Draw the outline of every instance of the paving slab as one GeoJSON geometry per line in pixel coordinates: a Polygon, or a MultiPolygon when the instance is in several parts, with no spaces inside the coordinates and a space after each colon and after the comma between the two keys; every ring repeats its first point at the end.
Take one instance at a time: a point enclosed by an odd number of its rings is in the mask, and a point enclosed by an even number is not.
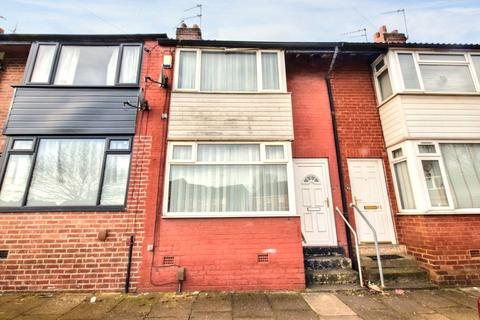
{"type": "Polygon", "coordinates": [[[383,304],[376,299],[374,295],[361,293],[357,293],[353,292],[354,293],[341,292],[343,293],[336,293],[335,295],[356,313],[358,314],[361,312],[371,310],[383,310],[387,309],[387,306],[383,304]]]}
{"type": "Polygon", "coordinates": [[[52,297],[47,299],[45,302],[38,306],[27,311],[26,314],[31,315],[55,315],[60,316],[68,312],[83,302],[91,297],[91,294],[73,293],[65,293],[63,294],[55,295],[52,297]]]}
{"type": "Polygon", "coordinates": [[[276,320],[318,320],[318,315],[314,312],[311,310],[275,310],[274,312],[276,320]]]}
{"type": "Polygon", "coordinates": [[[110,311],[124,299],[125,295],[120,294],[116,293],[106,293],[102,294],[95,294],[96,299],[96,303],[91,303],[89,299],[88,299],[59,318],[59,320],[101,320],[105,318],[106,314],[110,311]]]}
{"type": "Polygon", "coordinates": [[[434,310],[422,304],[421,301],[413,300],[406,296],[387,296],[382,298],[382,302],[390,308],[400,314],[403,314],[409,317],[414,317],[420,314],[434,314],[435,312],[434,310]]]}
{"type": "Polygon", "coordinates": [[[189,319],[193,302],[195,298],[192,296],[187,295],[181,296],[166,295],[164,295],[158,300],[153,303],[151,310],[146,319],[170,319],[185,320],[189,319]]]}
{"type": "Polygon", "coordinates": [[[364,320],[358,316],[354,315],[356,316],[323,316],[318,319],[322,320],[364,320]]]}
{"type": "Polygon", "coordinates": [[[307,293],[302,295],[305,300],[308,304],[318,315],[323,316],[355,316],[356,314],[352,309],[345,304],[337,297],[333,294],[329,293],[307,293]]]}
{"type": "Polygon", "coordinates": [[[202,293],[197,296],[193,304],[192,311],[195,312],[205,313],[212,312],[232,312],[232,298],[231,294],[227,293],[202,293]]]}
{"type": "Polygon", "coordinates": [[[154,295],[128,295],[121,301],[111,310],[107,313],[105,319],[113,319],[117,320],[122,319],[142,319],[146,317],[150,312],[153,304],[157,301],[157,297],[154,295]]]}
{"type": "Polygon", "coordinates": [[[448,318],[458,320],[478,320],[478,311],[469,308],[463,307],[450,307],[448,308],[441,308],[437,309],[437,312],[447,317],[448,318]]]}
{"type": "Polygon", "coordinates": [[[263,293],[241,293],[233,295],[233,316],[236,318],[247,319],[251,318],[252,319],[269,318],[273,317],[273,312],[270,305],[266,295],[263,293]]]}
{"type": "Polygon", "coordinates": [[[232,314],[231,312],[199,312],[193,311],[189,319],[194,320],[231,320],[233,319],[232,314]]]}
{"type": "MultiPolygon", "coordinates": [[[[452,301],[460,305],[471,308],[476,309],[477,307],[477,297],[459,290],[453,289],[443,289],[445,290],[441,290],[437,291],[437,294],[442,297],[452,301]]],[[[480,292],[479,295],[480,297],[480,292]]]]}
{"type": "Polygon", "coordinates": [[[440,314],[434,313],[436,314],[424,314],[418,315],[419,316],[415,318],[417,319],[422,320],[452,320],[440,314]]]}
{"type": "Polygon", "coordinates": [[[21,315],[32,309],[41,305],[42,304],[47,302],[51,298],[46,298],[39,295],[26,295],[7,303],[0,305],[0,320],[8,320],[21,315]]]}
{"type": "Polygon", "coordinates": [[[303,310],[310,311],[310,308],[306,302],[299,293],[268,293],[267,296],[271,306],[273,310],[303,310]]]}
{"type": "Polygon", "coordinates": [[[22,294],[8,293],[4,294],[0,294],[0,306],[5,303],[7,303],[21,298],[25,295],[22,294]]]}
{"type": "Polygon", "coordinates": [[[14,320],[54,320],[58,319],[58,315],[35,315],[31,314],[29,315],[21,315],[17,317],[14,318],[14,320]]]}
{"type": "Polygon", "coordinates": [[[417,301],[423,305],[433,309],[449,307],[458,307],[459,305],[455,302],[451,300],[445,298],[440,295],[438,290],[427,291],[425,290],[420,290],[418,291],[407,292],[405,296],[413,300],[417,301]]]}

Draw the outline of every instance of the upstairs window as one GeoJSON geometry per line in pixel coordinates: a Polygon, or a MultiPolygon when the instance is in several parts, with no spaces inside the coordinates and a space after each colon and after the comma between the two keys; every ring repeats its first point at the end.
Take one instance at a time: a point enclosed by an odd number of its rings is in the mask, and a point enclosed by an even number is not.
{"type": "Polygon", "coordinates": [[[374,75],[376,83],[377,91],[377,95],[380,99],[380,103],[390,97],[393,93],[389,72],[388,65],[385,58],[381,58],[374,66],[374,75]]]}
{"type": "Polygon", "coordinates": [[[404,90],[411,90],[431,92],[462,93],[477,92],[474,79],[479,77],[480,65],[480,60],[477,55],[471,55],[467,53],[456,53],[408,52],[397,52],[403,83],[404,90]]]}
{"type": "Polygon", "coordinates": [[[36,50],[35,60],[27,82],[31,84],[46,84],[74,86],[103,86],[126,85],[134,85],[138,83],[141,49],[141,45],[137,44],[113,45],[68,45],[46,44],[37,44],[36,50]]]}
{"type": "Polygon", "coordinates": [[[183,90],[209,92],[247,92],[280,91],[283,86],[282,84],[279,51],[257,51],[253,50],[237,51],[204,50],[188,49],[180,49],[178,56],[177,76],[176,89],[183,90]]]}

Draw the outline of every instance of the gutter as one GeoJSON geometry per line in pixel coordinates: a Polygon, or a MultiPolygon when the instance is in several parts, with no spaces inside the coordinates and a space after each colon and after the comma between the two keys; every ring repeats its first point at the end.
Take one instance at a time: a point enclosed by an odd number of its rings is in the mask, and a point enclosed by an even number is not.
{"type": "MultiPolygon", "coordinates": [[[[335,47],[330,65],[325,77],[329,102],[334,138],[335,148],[339,181],[341,195],[342,205],[342,211],[346,221],[349,221],[347,194],[346,193],[345,182],[345,178],[343,172],[343,167],[340,146],[339,141],[335,107],[333,96],[331,80],[331,76],[337,57],[341,50],[344,45],[343,41],[340,45],[335,47]]],[[[349,256],[353,254],[352,238],[348,226],[345,224],[348,252],[349,250],[349,256]]]]}

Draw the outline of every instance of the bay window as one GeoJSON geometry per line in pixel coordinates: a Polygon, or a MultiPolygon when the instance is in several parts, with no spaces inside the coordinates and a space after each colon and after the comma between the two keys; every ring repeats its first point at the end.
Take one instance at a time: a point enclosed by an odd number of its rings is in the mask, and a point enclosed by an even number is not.
{"type": "Polygon", "coordinates": [[[480,89],[477,84],[480,76],[479,72],[480,70],[478,55],[467,53],[449,53],[427,52],[397,52],[400,73],[402,81],[401,84],[405,90],[432,92],[455,93],[467,93],[480,91],[480,89]]]}
{"type": "Polygon", "coordinates": [[[98,137],[61,138],[49,137],[34,137],[32,138],[11,138],[6,154],[0,194],[0,208],[26,209],[31,208],[120,208],[124,206],[126,194],[131,153],[131,139],[127,137],[110,138],[98,137]]]}
{"type": "Polygon", "coordinates": [[[283,55],[278,51],[254,50],[214,50],[186,49],[178,49],[178,63],[176,67],[176,89],[181,90],[208,92],[249,92],[278,91],[285,90],[283,70],[283,55]]]}
{"type": "Polygon", "coordinates": [[[184,216],[193,217],[218,216],[275,215],[290,214],[292,204],[289,197],[292,193],[289,183],[292,170],[291,166],[290,145],[286,143],[169,143],[167,191],[165,201],[165,216],[178,217],[184,216]]]}
{"type": "Polygon", "coordinates": [[[408,212],[412,210],[420,212],[444,212],[448,213],[457,212],[461,213],[470,212],[480,212],[480,143],[448,142],[420,142],[406,141],[401,148],[395,147],[390,153],[395,181],[395,186],[402,211],[408,212]],[[399,156],[398,149],[403,152],[399,156]],[[409,172],[409,168],[414,170],[409,172]]]}
{"type": "Polygon", "coordinates": [[[386,60],[384,57],[380,57],[378,61],[374,65],[373,70],[374,68],[374,76],[376,84],[377,91],[377,95],[379,98],[380,103],[390,97],[393,93],[390,77],[388,65],[386,60]]]}
{"type": "Polygon", "coordinates": [[[139,71],[141,56],[141,44],[105,45],[78,45],[47,43],[39,43],[32,48],[36,52],[32,69],[26,83],[35,84],[78,86],[103,86],[126,85],[134,85],[138,84],[139,71]]]}

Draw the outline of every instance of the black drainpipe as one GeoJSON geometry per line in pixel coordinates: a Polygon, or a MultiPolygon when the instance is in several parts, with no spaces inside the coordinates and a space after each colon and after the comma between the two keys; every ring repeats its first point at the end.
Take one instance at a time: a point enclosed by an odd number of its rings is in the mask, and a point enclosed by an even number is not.
{"type": "Polygon", "coordinates": [[[128,258],[127,271],[125,283],[125,293],[129,293],[130,282],[131,272],[132,257],[133,251],[134,241],[134,237],[132,234],[130,237],[129,247],[128,258]]]}
{"type": "MultiPolygon", "coordinates": [[[[343,173],[343,169],[340,146],[339,142],[335,108],[332,90],[331,79],[331,74],[338,55],[341,49],[340,48],[344,46],[342,42],[340,46],[336,46],[333,55],[328,71],[325,77],[330,108],[333,130],[338,171],[340,188],[342,203],[342,211],[346,220],[349,221],[348,206],[345,184],[345,178],[343,173]]],[[[347,225],[345,225],[346,234],[347,240],[347,245],[350,256],[353,254],[352,238],[351,237],[350,231],[347,225]]],[[[351,260],[354,262],[355,258],[351,260]]]]}

